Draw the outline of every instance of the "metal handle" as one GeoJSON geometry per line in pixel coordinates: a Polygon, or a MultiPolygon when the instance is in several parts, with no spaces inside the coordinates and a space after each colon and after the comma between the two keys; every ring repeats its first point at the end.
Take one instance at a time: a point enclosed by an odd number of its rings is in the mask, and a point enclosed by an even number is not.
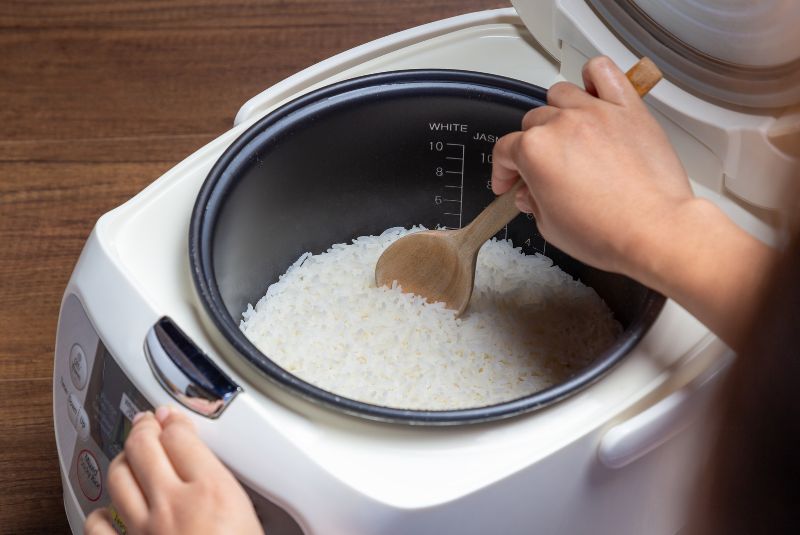
{"type": "Polygon", "coordinates": [[[145,339],[144,350],[148,362],[155,376],[164,389],[177,401],[194,412],[210,418],[217,418],[242,388],[236,384],[193,343],[177,326],[170,318],[165,316],[160,319],[148,332],[145,339]]]}

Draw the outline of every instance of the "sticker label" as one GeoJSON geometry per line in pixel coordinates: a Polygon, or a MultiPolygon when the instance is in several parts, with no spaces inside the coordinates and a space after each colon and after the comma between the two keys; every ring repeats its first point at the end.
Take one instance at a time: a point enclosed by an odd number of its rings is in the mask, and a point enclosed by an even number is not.
{"type": "Polygon", "coordinates": [[[132,421],[134,417],[140,410],[126,394],[125,392],[122,392],[119,407],[123,415],[130,421],[132,421]]]}

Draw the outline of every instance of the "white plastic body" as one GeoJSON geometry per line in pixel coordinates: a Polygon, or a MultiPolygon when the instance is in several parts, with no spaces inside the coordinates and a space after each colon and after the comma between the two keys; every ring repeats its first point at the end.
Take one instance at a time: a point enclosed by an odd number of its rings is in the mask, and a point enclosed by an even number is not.
{"type": "MultiPolygon", "coordinates": [[[[469,69],[514,77],[547,87],[563,76],[574,78],[579,52],[550,53],[532,39],[512,9],[471,14],[415,28],[341,54],[283,81],[248,102],[240,111],[235,127],[185,159],[130,201],[100,218],[87,243],[65,292],[79,297],[95,330],[130,380],[153,405],[173,403],[147,366],[142,347],[148,328],[166,314],[244,390],[215,421],[191,414],[203,439],[243,482],[290,512],[308,535],[440,533],[637,534],[672,535],[682,527],[701,441],[706,404],[701,398],[694,410],[698,420],[685,426],[657,425],[662,413],[669,421],[675,411],[659,409],[638,426],[630,419],[671,398],[699,391],[690,386],[726,354],[727,349],[682,308],[669,301],[652,329],[624,361],[598,384],[546,410],[501,422],[446,428],[419,428],[368,422],[303,403],[286,405],[279,390],[255,387],[254,377],[228,362],[235,356],[213,331],[192,287],[187,250],[188,223],[195,196],[209,169],[225,148],[253,122],[278,105],[311,89],[340,79],[385,70],[433,67],[469,69]],[[616,428],[625,440],[603,439],[616,428]]],[[[712,169],[708,147],[679,127],[685,103],[668,100],[693,98],[662,82],[649,102],[674,126],[668,132],[681,147],[688,169],[712,169]]],[[[69,374],[63,347],[56,350],[54,416],[62,471],[73,455],[75,440],[57,384],[69,374]]],[[[723,195],[722,181],[704,180],[695,188],[724,208],[743,227],[769,241],[771,228],[723,195]]],[[[709,116],[700,131],[726,132],[724,126],[741,118],[718,109],[716,125],[709,116]]],[[[67,484],[64,500],[74,532],[81,532],[82,516],[67,484]]],[[[567,50],[586,50],[586,40],[575,34],[576,45],[564,45],[567,50]]],[[[634,62],[626,51],[616,56],[623,66],[634,62]]],[[[569,20],[556,19],[556,32],[566,31],[569,20]]],[[[72,320],[62,313],[60,330],[72,320]]]]}
{"type": "MultiPolygon", "coordinates": [[[[749,110],[728,108],[702,100],[665,80],[659,83],[645,99],[669,135],[690,176],[699,183],[725,195],[729,193],[754,206],[779,211],[787,209],[786,202],[797,190],[798,155],[784,152],[773,143],[770,132],[782,115],[792,116],[792,110],[749,110]]],[[[636,56],[621,43],[583,0],[512,0],[520,16],[537,40],[561,65],[561,74],[568,80],[580,83],[582,66],[588,58],[601,54],[607,55],[623,68],[627,68],[637,60],[636,56]]],[[[797,122],[794,118],[794,140],[799,142],[797,122]]]]}

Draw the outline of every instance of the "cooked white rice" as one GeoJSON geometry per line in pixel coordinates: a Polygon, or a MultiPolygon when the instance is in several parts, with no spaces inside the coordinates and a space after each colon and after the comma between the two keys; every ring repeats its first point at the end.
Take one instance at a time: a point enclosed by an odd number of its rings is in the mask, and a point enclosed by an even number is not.
{"type": "Polygon", "coordinates": [[[410,230],[393,227],[379,236],[358,237],[350,244],[336,244],[320,255],[303,254],[257,304],[246,309],[240,328],[259,349],[287,371],[323,389],[344,397],[384,406],[407,409],[438,410],[479,407],[519,398],[560,382],[586,366],[620,334],[622,328],[596,292],[563,272],[545,255],[525,255],[509,241],[492,239],[483,246],[478,257],[474,291],[468,310],[459,318],[440,303],[428,304],[419,296],[402,293],[399,288],[375,287],[374,267],[383,249],[410,230]]]}

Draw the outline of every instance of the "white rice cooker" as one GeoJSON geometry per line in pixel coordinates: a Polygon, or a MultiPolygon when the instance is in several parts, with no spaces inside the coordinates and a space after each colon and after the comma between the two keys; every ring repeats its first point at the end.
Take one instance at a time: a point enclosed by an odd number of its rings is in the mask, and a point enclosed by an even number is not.
{"type": "MultiPolygon", "coordinates": [[[[130,201],[101,217],[89,238],[64,294],[58,328],[54,376],[54,420],[66,511],[73,533],[80,533],[87,513],[111,503],[105,484],[109,462],[121,449],[134,413],[164,404],[176,404],[194,419],[201,436],[248,490],[268,534],[404,534],[408,533],[675,534],[685,523],[694,477],[702,460],[709,398],[733,354],[680,306],[668,300],[619,361],[568,395],[551,396],[546,405],[507,412],[498,417],[432,426],[417,418],[397,419],[357,406],[342,411],[279,369],[266,374],[242,357],[195,283],[202,270],[186,243],[199,212],[196,203],[221,160],[258,125],[265,125],[296,103],[377,73],[447,69],[503,77],[508,88],[522,82],[545,88],[562,79],[580,83],[580,68],[589,57],[604,53],[625,69],[643,55],[651,56],[667,76],[645,100],[670,137],[690,175],[696,193],[715,202],[743,228],[772,244],[780,238],[782,200],[791,187],[798,155],[789,148],[800,139],[800,33],[793,30],[800,19],[800,4],[789,0],[517,0],[511,8],[462,15],[395,34],[332,57],[281,82],[251,99],[240,109],[232,129],[185,159],[130,201]]],[[[417,137],[420,146],[431,143],[431,121],[471,136],[479,133],[460,117],[432,117],[417,137]]],[[[453,160],[480,157],[469,144],[460,146],[453,160]]],[[[467,177],[462,164],[460,180],[487,180],[490,166],[485,166],[480,177],[467,177]]]]}

